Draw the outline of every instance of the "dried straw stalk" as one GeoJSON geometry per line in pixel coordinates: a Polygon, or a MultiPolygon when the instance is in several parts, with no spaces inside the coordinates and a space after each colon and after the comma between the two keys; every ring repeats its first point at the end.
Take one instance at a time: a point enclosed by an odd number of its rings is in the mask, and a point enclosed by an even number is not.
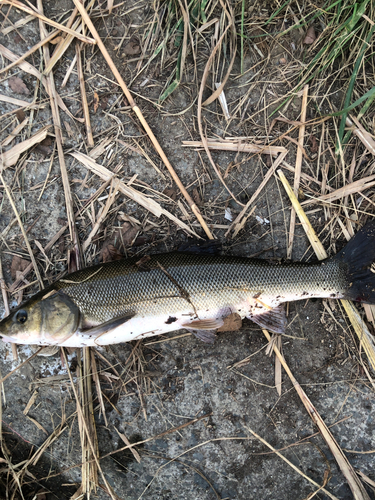
{"type": "Polygon", "coordinates": [[[68,28],[63,25],[56,22],[48,18],[38,10],[28,7],[25,4],[18,0],[2,0],[2,4],[8,4],[18,9],[36,17],[47,24],[50,25],[59,30],[67,33],[77,38],[85,43],[92,44],[96,43],[94,39],[87,37],[68,28]]]}
{"type": "Polygon", "coordinates": [[[191,209],[200,223],[209,239],[214,239],[197,206],[188,193],[168,159],[144,117],[141,111],[134,101],[121,75],[117,69],[98,33],[84,7],[79,0],[74,0],[75,5],[79,11],[85,23],[90,31],[116,79],[124,93],[129,104],[137,116],[158,153],[162,159],[170,174],[188,203],[191,209]]]}
{"type": "MultiPolygon", "coordinates": [[[[356,500],[369,500],[369,497],[354,469],[351,465],[326,425],[294,377],[278,349],[274,345],[274,350],[279,359],[291,380],[312,419],[319,429],[331,450],[341,470],[345,476],[356,500]]],[[[313,248],[319,260],[328,258],[324,248],[309,221],[292,189],[282,171],[279,169],[278,174],[288,195],[313,248]]],[[[375,367],[375,353],[374,344],[368,331],[360,330],[361,326],[365,326],[363,322],[356,321],[360,318],[358,313],[350,301],[342,300],[342,303],[348,314],[354,328],[369,358],[374,369],[375,367]]],[[[267,338],[270,339],[269,333],[264,330],[263,331],[267,338]]]]}
{"type": "MultiPolygon", "coordinates": [[[[200,238],[198,234],[193,231],[190,227],[165,209],[153,199],[148,197],[121,181],[118,183],[118,190],[141,205],[159,218],[163,214],[184,230],[198,238],[200,238]]],[[[109,181],[116,176],[112,172],[105,167],[95,162],[92,158],[79,152],[75,152],[70,154],[74,157],[89,169],[104,180],[109,181]]]]}
{"type": "MultiPolygon", "coordinates": [[[[55,86],[53,74],[51,72],[45,79],[47,92],[50,98],[50,103],[54,126],[55,135],[61,174],[64,191],[66,208],[70,235],[71,240],[78,250],[78,235],[77,237],[73,205],[73,201],[71,193],[64,152],[63,147],[62,127],[56,98],[57,94],[55,86]]],[[[43,54],[45,63],[47,64],[50,58],[49,49],[45,44],[43,47],[43,54]]],[[[40,18],[39,24],[41,36],[42,39],[47,36],[47,32],[43,22],[40,18]]],[[[37,3],[40,12],[43,12],[43,7],[42,0],[38,0],[37,3]]],[[[79,256],[79,251],[76,252],[79,256]]]]}
{"type": "Polygon", "coordinates": [[[76,55],[77,69],[80,86],[83,111],[86,129],[87,137],[87,142],[89,147],[94,147],[94,141],[93,137],[90,117],[88,104],[87,100],[83,70],[81,56],[81,51],[79,43],[77,41],[76,48],[76,55]]]}
{"type": "MultiPolygon", "coordinates": [[[[302,122],[299,128],[298,148],[297,151],[295,167],[294,186],[294,192],[297,196],[300,183],[303,151],[304,138],[305,130],[305,126],[307,107],[308,89],[310,88],[306,84],[303,89],[301,116],[300,121],[302,122]]],[[[293,207],[290,216],[290,222],[289,239],[287,251],[287,258],[291,260],[293,246],[295,227],[296,213],[293,207]]]]}
{"type": "Polygon", "coordinates": [[[40,41],[30,49],[27,51],[16,60],[11,63],[7,66],[2,69],[0,69],[0,74],[10,70],[13,67],[19,64],[36,51],[44,45],[54,39],[59,32],[58,30],[54,30],[54,31],[50,33],[47,37],[40,41]]]}

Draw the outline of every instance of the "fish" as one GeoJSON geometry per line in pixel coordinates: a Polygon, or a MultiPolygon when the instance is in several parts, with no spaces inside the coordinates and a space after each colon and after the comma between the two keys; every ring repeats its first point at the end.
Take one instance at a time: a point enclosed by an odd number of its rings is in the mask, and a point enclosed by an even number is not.
{"type": "Polygon", "coordinates": [[[173,252],[125,259],[96,265],[67,275],[32,297],[0,322],[0,338],[7,343],[65,346],[69,347],[100,346],[131,341],[182,329],[190,331],[205,342],[213,342],[226,317],[233,313],[251,320],[261,327],[276,333],[284,333],[287,323],[284,307],[286,302],[312,298],[348,299],[369,304],[375,304],[375,219],[359,230],[346,246],[333,257],[315,263],[295,262],[271,263],[266,260],[185,252],[173,252]]]}

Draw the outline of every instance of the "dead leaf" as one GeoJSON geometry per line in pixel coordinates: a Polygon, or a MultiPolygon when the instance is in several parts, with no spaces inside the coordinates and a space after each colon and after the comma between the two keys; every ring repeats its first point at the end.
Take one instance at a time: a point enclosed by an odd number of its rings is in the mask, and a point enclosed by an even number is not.
{"type": "Polygon", "coordinates": [[[20,94],[28,95],[30,92],[26,85],[25,84],[22,79],[16,76],[14,76],[8,79],[8,81],[9,85],[13,92],[20,94]]]}
{"type": "Polygon", "coordinates": [[[21,109],[19,109],[16,111],[16,115],[19,122],[21,123],[25,120],[26,116],[25,112],[21,109]]]}
{"type": "Polygon", "coordinates": [[[49,43],[53,45],[57,45],[59,43],[63,40],[63,37],[61,36],[57,36],[51,40],[50,41],[49,43]]]}
{"type": "Polygon", "coordinates": [[[70,125],[67,121],[64,120],[63,122],[65,126],[65,128],[69,137],[73,137],[74,134],[73,133],[72,129],[70,125]]]}
{"type": "Polygon", "coordinates": [[[130,246],[131,246],[133,242],[139,231],[139,230],[138,226],[133,226],[128,222],[124,222],[121,227],[116,230],[116,237],[119,241],[119,243],[123,243],[125,247],[130,246]]]}
{"type": "Polygon", "coordinates": [[[103,111],[107,109],[108,105],[108,96],[104,96],[106,97],[102,97],[100,101],[100,106],[103,111]]]}
{"type": "Polygon", "coordinates": [[[150,239],[144,236],[140,236],[135,239],[132,246],[134,247],[138,247],[143,245],[147,243],[148,243],[149,240],[150,239]]]}
{"type": "MultiPolygon", "coordinates": [[[[22,303],[23,299],[23,295],[24,289],[20,289],[22,290],[18,290],[17,293],[16,298],[18,306],[19,305],[22,303]]],[[[23,280],[23,275],[21,271],[17,270],[16,273],[16,277],[14,281],[17,282],[22,282],[23,280]]]]}
{"type": "Polygon", "coordinates": [[[226,332],[235,331],[239,330],[242,326],[242,320],[238,313],[232,313],[224,319],[224,323],[221,327],[216,330],[219,332],[226,332]]]}
{"type": "Polygon", "coordinates": [[[44,156],[46,157],[50,155],[52,152],[52,148],[50,147],[52,143],[52,138],[48,136],[46,138],[37,145],[35,149],[39,152],[44,156]]]}
{"type": "Polygon", "coordinates": [[[69,274],[74,272],[78,270],[79,268],[78,257],[76,251],[73,249],[68,249],[67,259],[68,267],[68,272],[69,274]]]}
{"type": "Polygon", "coordinates": [[[228,165],[224,174],[223,179],[226,179],[228,176],[230,172],[235,165],[235,162],[231,161],[228,165]]]}
{"type": "Polygon", "coordinates": [[[315,42],[316,38],[316,36],[314,26],[310,26],[307,31],[303,43],[306,44],[312,44],[315,42]]]}
{"type": "Polygon", "coordinates": [[[170,198],[174,201],[176,201],[177,197],[177,193],[175,189],[171,188],[167,188],[163,191],[163,195],[164,194],[170,198]]]}
{"type": "Polygon", "coordinates": [[[122,253],[113,245],[111,244],[107,244],[107,245],[103,247],[101,251],[101,255],[103,263],[117,260],[121,260],[123,257],[122,253]]]}
{"type": "Polygon", "coordinates": [[[94,92],[94,98],[93,103],[94,109],[94,113],[96,113],[99,106],[99,97],[97,93],[98,92],[94,92]]]}
{"type": "Polygon", "coordinates": [[[4,169],[14,165],[18,160],[21,154],[28,149],[38,143],[45,139],[47,135],[49,126],[47,126],[40,130],[30,138],[24,141],[17,144],[7,151],[3,152],[1,156],[2,166],[4,169]]]}
{"type": "Polygon", "coordinates": [[[24,259],[17,255],[14,255],[12,260],[10,272],[11,272],[12,279],[15,280],[17,277],[17,272],[21,273],[27,268],[30,263],[30,262],[24,259]]]}
{"type": "Polygon", "coordinates": [[[312,144],[310,149],[311,151],[311,153],[317,153],[319,148],[317,140],[315,136],[316,135],[310,135],[310,137],[309,139],[311,143],[312,144]]]}
{"type": "Polygon", "coordinates": [[[136,55],[140,53],[141,51],[141,49],[138,43],[136,42],[131,40],[127,45],[125,45],[123,54],[128,55],[136,55]]]}
{"type": "Polygon", "coordinates": [[[202,204],[202,200],[199,193],[197,188],[194,188],[192,193],[192,197],[197,206],[201,206],[202,204]]]}

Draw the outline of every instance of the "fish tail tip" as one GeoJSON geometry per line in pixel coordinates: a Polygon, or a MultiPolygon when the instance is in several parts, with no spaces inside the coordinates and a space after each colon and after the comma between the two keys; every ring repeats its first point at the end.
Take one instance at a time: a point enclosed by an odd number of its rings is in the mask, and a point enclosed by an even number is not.
{"type": "Polygon", "coordinates": [[[371,220],[361,229],[356,234],[343,249],[339,252],[335,258],[344,265],[346,272],[347,287],[344,293],[344,298],[355,301],[371,304],[375,304],[375,220],[371,220]]]}

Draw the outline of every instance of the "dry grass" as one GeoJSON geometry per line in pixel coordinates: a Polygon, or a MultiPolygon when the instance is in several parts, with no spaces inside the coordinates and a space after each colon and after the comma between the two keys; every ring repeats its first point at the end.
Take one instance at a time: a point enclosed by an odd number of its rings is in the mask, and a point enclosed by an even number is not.
{"type": "MultiPolygon", "coordinates": [[[[223,0],[207,4],[196,1],[156,2],[139,33],[131,25],[111,52],[96,29],[97,16],[107,27],[119,8],[110,1],[101,12],[92,0],[86,7],[78,0],[68,19],[53,20],[44,15],[42,0],[38,0],[36,9],[16,0],[5,0],[2,8],[18,8],[29,15],[2,30],[3,36],[38,19],[41,40],[21,56],[0,45],[0,52],[5,61],[0,73],[5,81],[20,70],[36,79],[48,95],[45,101],[36,88],[31,102],[1,94],[0,101],[19,107],[2,116],[3,130],[13,126],[3,140],[0,162],[0,182],[16,219],[1,233],[1,251],[26,250],[31,262],[19,271],[12,285],[8,287],[0,265],[0,282],[6,310],[8,293],[19,294],[36,281],[41,289],[48,283],[51,252],[61,242],[63,250],[56,254],[72,270],[97,260],[103,247],[109,249],[109,258],[128,251],[138,252],[135,241],[144,237],[144,243],[156,244],[151,235],[157,233],[161,244],[181,231],[197,238],[226,238],[234,245],[241,241],[250,224],[254,224],[258,206],[267,193],[270,182],[281,179],[291,201],[285,201],[281,222],[287,243],[285,256],[292,257],[297,233],[298,217],[319,260],[336,251],[336,239],[350,239],[359,227],[375,213],[374,135],[372,103],[375,96],[374,72],[365,71],[373,66],[374,5],[365,1],[356,12],[347,1],[341,13],[332,3],[321,9],[306,1],[299,12],[291,1],[267,18],[258,3],[239,3],[234,11],[231,2],[223,0]],[[28,234],[26,217],[17,202],[21,176],[32,151],[49,136],[54,138],[64,195],[67,221],[48,243],[32,242],[28,234]],[[152,113],[142,111],[152,105],[159,117],[174,116],[182,121],[192,111],[191,141],[181,141],[181,155],[184,146],[195,147],[202,167],[188,184],[172,165],[149,124],[152,113]],[[110,71],[102,79],[122,91],[106,115],[114,122],[111,128],[95,135],[91,121],[99,106],[98,91],[91,86],[89,46],[100,51],[110,71]],[[140,173],[124,178],[120,159],[130,151],[147,160],[167,188],[162,192],[147,184],[140,173]],[[170,74],[159,94],[158,102],[141,94],[153,68],[170,74]],[[75,96],[84,116],[72,111],[59,94],[76,70],[81,92],[75,96]],[[236,182],[243,164],[252,160],[261,165],[250,182],[251,195],[241,197],[248,187],[236,182]],[[118,65],[118,56],[135,37],[140,48],[128,47],[126,57],[137,64],[127,84],[118,65]],[[86,133],[84,143],[73,151],[64,150],[64,135],[75,135],[75,126],[84,123],[86,133]],[[58,65],[75,43],[74,56],[62,85],[55,84],[58,65]],[[142,217],[120,211],[119,193],[142,208],[142,217]],[[35,112],[44,108],[49,103],[53,127],[35,122],[35,112]],[[204,185],[218,178],[223,192],[208,202],[204,185]],[[129,138],[116,112],[126,114],[140,133],[129,138]],[[88,170],[83,180],[74,178],[74,164],[66,167],[70,158],[88,170]],[[20,246],[7,241],[7,236],[17,222],[22,239],[20,246]],[[80,189],[93,188],[90,197],[83,202],[72,187],[75,182],[80,189]],[[236,207],[234,217],[223,224],[217,222],[230,205],[236,207]],[[43,72],[25,60],[39,51],[43,72]],[[311,44],[307,44],[305,36],[309,24],[319,31],[311,44]],[[191,100],[182,110],[175,97],[180,90],[191,100]],[[220,166],[217,151],[226,151],[230,161],[220,166]],[[319,212],[315,232],[307,215],[319,212]],[[294,174],[293,190],[282,172],[294,174]],[[55,38],[58,42],[51,57],[49,43],[55,38]],[[69,116],[70,123],[62,121],[61,110],[69,116]],[[244,135],[232,137],[234,130],[241,130],[244,135]],[[266,174],[262,176],[263,161],[267,162],[266,174]],[[130,91],[137,81],[138,93],[130,91]],[[114,226],[120,218],[123,229],[114,226]],[[28,274],[36,274],[28,284],[28,274]],[[49,33],[45,25],[55,28],[49,33]]],[[[82,462],[71,467],[81,467],[81,482],[74,497],[95,495],[99,488],[113,499],[118,499],[101,468],[102,459],[130,449],[137,463],[142,461],[141,445],[179,431],[211,415],[207,414],[148,438],[131,443],[125,433],[114,428],[125,446],[99,457],[95,414],[101,414],[107,427],[106,406],[119,412],[112,395],[138,395],[143,420],[148,421],[147,397],[156,386],[148,373],[142,344],[137,341],[125,362],[109,351],[105,354],[86,348],[77,352],[77,369],[73,375],[65,350],[61,352],[77,408],[68,418],[63,411],[60,422],[44,442],[25,462],[14,464],[2,438],[2,477],[6,479],[11,498],[23,498],[23,485],[34,480],[30,470],[66,429],[68,419],[77,419],[81,438],[82,462]]],[[[272,339],[264,332],[275,354],[275,388],[282,394],[282,367],[286,371],[303,404],[336,459],[356,499],[369,499],[362,483],[331,432],[306,395],[282,356],[280,338],[272,339]]],[[[372,387],[375,367],[374,306],[359,309],[347,301],[341,301],[346,317],[357,336],[356,355],[360,366],[372,387]]],[[[320,485],[298,470],[316,489],[310,497],[322,491],[331,498],[336,498],[329,490],[329,469],[320,485]]],[[[50,182],[50,171],[55,160],[55,149],[47,153],[50,167],[45,181],[34,189],[41,189],[39,200],[50,182]]],[[[286,461],[285,457],[245,424],[245,430],[286,461]]],[[[1,378],[1,383],[36,356],[39,351],[1,378]]],[[[254,353],[229,368],[239,368],[248,364],[254,353]]],[[[215,438],[182,452],[174,461],[196,448],[210,444],[215,438]]],[[[26,416],[38,396],[35,391],[24,411],[26,416]]],[[[324,308],[333,319],[344,312],[334,312],[327,303],[324,308]]],[[[217,497],[221,498],[206,476],[198,471],[217,497]]],[[[274,210],[269,205],[268,216],[272,221],[274,210]]],[[[47,432],[34,418],[32,423],[47,432]]],[[[163,339],[146,344],[149,348],[163,339]]],[[[228,437],[221,440],[251,439],[228,437]]],[[[167,463],[159,468],[152,482],[167,463]]],[[[140,496],[146,495],[151,482],[140,496]]],[[[361,475],[369,485],[372,480],[361,475]]]]}

